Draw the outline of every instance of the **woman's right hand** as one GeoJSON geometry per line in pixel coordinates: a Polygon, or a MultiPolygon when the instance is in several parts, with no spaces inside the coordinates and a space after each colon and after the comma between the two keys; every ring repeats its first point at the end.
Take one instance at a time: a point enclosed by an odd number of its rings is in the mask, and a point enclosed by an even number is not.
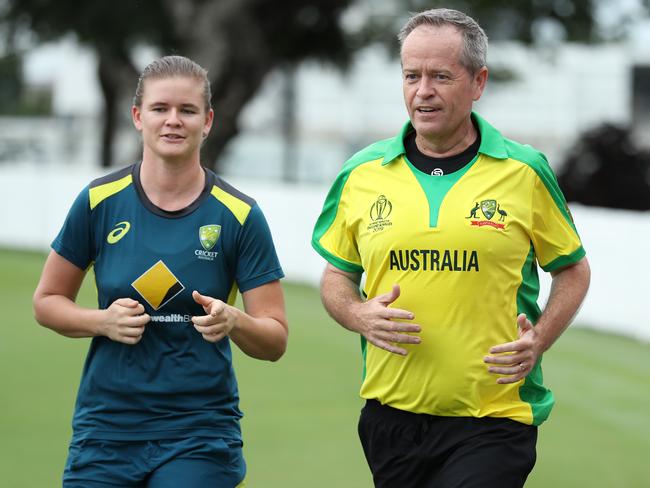
{"type": "Polygon", "coordinates": [[[135,345],[140,341],[145,330],[145,326],[150,320],[150,316],[145,313],[144,306],[137,301],[129,298],[121,298],[114,301],[105,311],[104,319],[101,328],[101,334],[114,341],[130,345],[135,345]]]}

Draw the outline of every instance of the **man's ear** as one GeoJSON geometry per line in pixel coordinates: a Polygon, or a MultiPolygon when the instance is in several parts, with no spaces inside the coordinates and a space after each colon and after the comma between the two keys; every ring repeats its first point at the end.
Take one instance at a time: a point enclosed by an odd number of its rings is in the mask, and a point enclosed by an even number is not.
{"type": "Polygon", "coordinates": [[[481,97],[486,85],[488,77],[488,68],[484,65],[474,76],[475,91],[473,99],[474,101],[478,101],[481,97]]]}

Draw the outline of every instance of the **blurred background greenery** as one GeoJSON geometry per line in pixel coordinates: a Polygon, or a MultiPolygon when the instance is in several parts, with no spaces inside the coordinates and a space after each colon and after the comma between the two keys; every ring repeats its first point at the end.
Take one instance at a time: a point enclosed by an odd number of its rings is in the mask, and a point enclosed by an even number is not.
{"type": "MultiPolygon", "coordinates": [[[[382,46],[394,60],[398,51],[396,35],[410,13],[434,7],[458,8],[477,19],[490,38],[490,83],[523,81],[545,102],[528,108],[527,124],[514,123],[504,129],[504,122],[513,119],[512,106],[497,124],[512,138],[538,118],[548,121],[532,137],[526,132],[526,140],[551,157],[551,165],[562,166],[560,183],[568,200],[597,206],[650,210],[650,147],[641,133],[650,131],[650,59],[647,54],[650,0],[527,0],[523,1],[465,0],[224,0],[169,0],[98,2],[75,0],[1,0],[0,5],[0,115],[14,116],[12,126],[19,126],[18,116],[65,117],[67,121],[46,130],[64,131],[70,139],[62,150],[64,159],[92,159],[106,167],[138,156],[138,141],[128,116],[137,76],[152,57],[173,53],[187,55],[208,69],[217,121],[203,147],[203,165],[222,170],[231,150],[241,154],[232,142],[251,128],[267,159],[277,145],[282,146],[272,158],[281,160],[283,180],[299,181],[301,160],[311,163],[303,172],[309,180],[330,179],[330,172],[313,166],[343,163],[331,147],[338,145],[347,156],[376,139],[386,137],[387,127],[368,123],[368,119],[382,119],[381,104],[371,99],[360,110],[372,105],[372,113],[365,117],[355,114],[356,124],[368,129],[346,137],[345,124],[326,125],[315,119],[333,117],[324,110],[304,121],[305,102],[300,96],[319,80],[305,82],[303,68],[311,63],[322,67],[320,78],[327,77],[327,68],[349,73],[352,81],[364,76],[353,71],[370,55],[369,46],[382,46]],[[94,81],[68,76],[63,84],[71,89],[72,106],[57,105],[62,87],[52,84],[52,73],[62,68],[56,43],[66,40],[85,49],[76,55],[88,54],[94,81]],[[618,56],[596,56],[591,63],[603,66],[592,75],[584,76],[589,67],[566,60],[565,47],[570,46],[616,47],[618,56]],[[268,117],[259,108],[248,119],[257,119],[257,124],[244,121],[245,111],[273,78],[276,92],[265,94],[279,103],[268,117]],[[26,77],[25,59],[37,48],[44,49],[45,80],[37,82],[26,77]],[[99,120],[82,139],[97,139],[88,153],[82,151],[79,135],[88,121],[71,129],[75,119],[90,113],[99,120]],[[99,106],[90,108],[81,95],[93,82],[100,96],[99,106]],[[516,43],[529,49],[522,59],[515,55],[495,56],[491,54],[507,51],[507,43],[516,43]],[[523,71],[538,71],[544,64],[549,70],[544,84],[536,85],[523,71]],[[576,91],[554,93],[553,78],[571,73],[565,84],[576,91]],[[613,105],[602,113],[592,106],[616,99],[625,115],[614,113],[613,105]],[[612,72],[628,81],[600,84],[612,72]],[[312,154],[329,151],[329,162],[318,161],[312,154]],[[635,55],[633,39],[647,47],[635,55]],[[325,137],[339,130],[337,143],[325,137]],[[546,111],[555,113],[557,117],[544,117],[546,111]],[[622,65],[613,58],[626,58],[622,65]]],[[[26,136],[0,133],[0,163],[20,155],[44,158],[53,153],[52,144],[43,148],[26,136]]],[[[393,94],[374,92],[380,81],[364,82],[365,91],[385,100],[399,100],[397,85],[393,94]]],[[[500,109],[488,106],[489,120],[505,106],[499,100],[500,109]]],[[[403,110],[391,125],[390,136],[404,117],[403,110]]],[[[385,70],[373,74],[376,79],[390,77],[385,70]]],[[[491,88],[483,99],[489,99],[498,90],[491,88]]],[[[235,157],[239,167],[245,158],[235,157]]]]}

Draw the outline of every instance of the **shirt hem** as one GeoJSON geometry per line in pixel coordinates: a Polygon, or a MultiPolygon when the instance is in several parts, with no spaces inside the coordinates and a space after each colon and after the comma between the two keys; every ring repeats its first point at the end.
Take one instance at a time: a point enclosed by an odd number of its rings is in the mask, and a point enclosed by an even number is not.
{"type": "Polygon", "coordinates": [[[277,269],[272,270],[261,275],[256,276],[255,278],[249,279],[241,283],[238,282],[238,287],[241,293],[258,287],[268,283],[274,281],[282,279],[285,275],[281,269],[275,268],[277,269]]]}
{"type": "Polygon", "coordinates": [[[127,431],[111,431],[94,429],[79,431],[74,431],[72,438],[75,440],[82,440],[89,439],[119,441],[139,441],[169,439],[176,439],[192,437],[205,437],[241,440],[241,433],[238,429],[232,428],[227,429],[223,428],[218,429],[212,428],[202,428],[200,429],[183,429],[161,430],[141,432],[127,431]]]}
{"type": "Polygon", "coordinates": [[[314,250],[325,259],[329,263],[337,268],[347,272],[354,273],[363,273],[364,269],[360,266],[349,262],[337,257],[328,251],[313,239],[311,243],[314,250]]]}

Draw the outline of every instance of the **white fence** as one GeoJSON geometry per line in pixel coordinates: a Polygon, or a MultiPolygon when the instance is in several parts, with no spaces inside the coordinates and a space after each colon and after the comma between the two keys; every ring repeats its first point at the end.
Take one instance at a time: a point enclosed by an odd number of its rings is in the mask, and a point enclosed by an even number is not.
{"type": "MultiPolygon", "coordinates": [[[[572,205],[571,209],[586,249],[592,270],[592,282],[588,297],[576,320],[576,324],[627,335],[650,342],[650,319],[647,311],[650,293],[646,280],[650,274],[650,260],[648,256],[650,237],[650,212],[632,212],[572,205]]],[[[0,167],[0,246],[36,249],[46,249],[60,227],[71,203],[82,187],[100,174],[87,169],[77,170],[72,175],[72,167],[56,168],[13,167],[0,167]]],[[[327,191],[325,186],[287,185],[248,180],[230,180],[232,184],[258,201],[268,219],[287,279],[317,285],[325,262],[310,247],[311,231],[327,191]]],[[[543,296],[548,293],[549,281],[547,277],[543,282],[543,296]]]]}

